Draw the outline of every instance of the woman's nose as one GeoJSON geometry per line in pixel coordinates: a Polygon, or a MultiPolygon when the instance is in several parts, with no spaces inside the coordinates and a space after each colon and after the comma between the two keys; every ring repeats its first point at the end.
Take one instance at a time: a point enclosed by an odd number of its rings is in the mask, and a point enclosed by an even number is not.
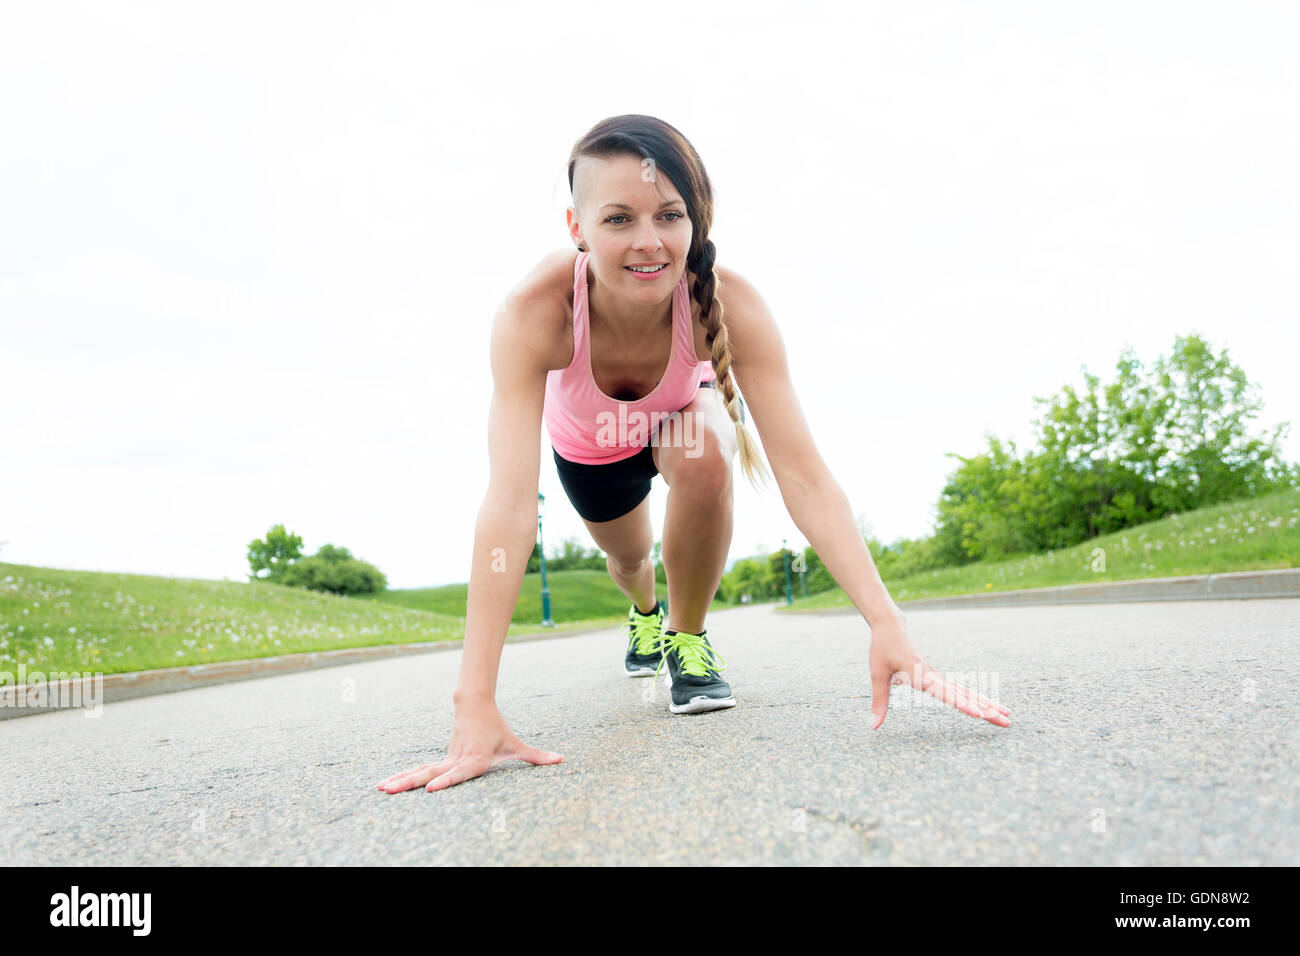
{"type": "Polygon", "coordinates": [[[641,249],[657,249],[662,244],[654,225],[649,225],[638,230],[634,243],[635,247],[641,249]]]}

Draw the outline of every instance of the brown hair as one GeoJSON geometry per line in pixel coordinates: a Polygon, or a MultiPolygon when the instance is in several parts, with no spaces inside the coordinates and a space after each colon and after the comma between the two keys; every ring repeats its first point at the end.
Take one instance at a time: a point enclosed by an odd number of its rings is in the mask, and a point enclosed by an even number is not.
{"type": "Polygon", "coordinates": [[[568,181],[572,193],[576,163],[580,157],[612,158],[626,154],[650,161],[681,191],[693,229],[686,265],[696,278],[689,294],[700,304],[701,322],[705,327],[718,387],[735,428],[741,466],[750,482],[757,487],[756,477],[765,477],[768,473],[755,441],[741,420],[738,391],[731,372],[731,355],[722,302],[716,297],[715,246],[708,236],[713,220],[713,201],[711,184],[700,157],[688,140],[674,127],[658,118],[640,114],[626,114],[602,119],[573,146],[568,165],[568,181]]]}

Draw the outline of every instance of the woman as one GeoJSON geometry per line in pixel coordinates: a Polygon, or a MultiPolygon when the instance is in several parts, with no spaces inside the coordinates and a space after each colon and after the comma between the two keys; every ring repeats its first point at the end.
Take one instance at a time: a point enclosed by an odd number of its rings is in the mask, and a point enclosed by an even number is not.
{"type": "Polygon", "coordinates": [[[490,483],[478,517],[467,604],[465,646],[454,700],[455,724],[446,759],[395,775],[377,786],[389,793],[424,786],[432,792],[474,778],[506,759],[553,765],[562,757],[524,744],[513,733],[495,705],[496,669],[535,537],[539,426],[544,420],[562,484],[598,546],[606,552],[608,572],[631,601],[624,671],[633,677],[668,669],[671,711],[691,714],[736,704],[704,625],[705,612],[719,586],[732,534],[732,462],[736,452],[751,483],[765,472],[736,385],[742,384],[789,515],[869,624],[873,730],[885,720],[891,681],[927,691],[970,715],[1008,727],[1008,710],[936,673],[912,645],[904,617],[881,582],[844,493],[822,461],[796,399],[777,326],[756,289],[735,271],[718,266],[712,240],[712,187],[696,152],[676,128],[650,116],[625,115],[603,120],[574,146],[567,169],[574,203],[567,212],[568,230],[578,250],[550,254],[509,294],[495,318],[490,341],[494,391],[489,416],[490,483]],[[669,627],[655,593],[647,493],[656,472],[670,485],[661,553],[668,581],[669,627]]]}

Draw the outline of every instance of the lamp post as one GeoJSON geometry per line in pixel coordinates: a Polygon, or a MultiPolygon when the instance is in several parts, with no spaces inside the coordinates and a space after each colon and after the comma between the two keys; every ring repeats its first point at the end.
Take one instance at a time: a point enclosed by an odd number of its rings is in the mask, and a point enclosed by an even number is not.
{"type": "Polygon", "coordinates": [[[783,557],[785,573],[785,578],[787,605],[792,605],[793,601],[791,585],[789,552],[786,546],[786,539],[782,539],[783,551],[783,557]]]}
{"type": "Polygon", "coordinates": [[[546,569],[544,553],[544,543],[542,535],[542,523],[544,515],[544,505],[545,501],[544,494],[538,492],[538,530],[539,552],[541,576],[542,626],[547,627],[556,626],[551,616],[550,591],[547,585],[546,569]]]}
{"type": "Polygon", "coordinates": [[[800,577],[801,587],[801,597],[807,597],[807,589],[806,585],[807,579],[807,565],[805,552],[801,550],[801,554],[794,556],[793,567],[794,572],[798,573],[800,577]]]}

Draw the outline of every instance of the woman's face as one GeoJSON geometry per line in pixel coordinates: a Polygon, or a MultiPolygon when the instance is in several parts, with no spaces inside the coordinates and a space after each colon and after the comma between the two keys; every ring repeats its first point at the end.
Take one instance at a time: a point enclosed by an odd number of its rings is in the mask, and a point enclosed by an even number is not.
{"type": "Polygon", "coordinates": [[[646,304],[658,302],[669,296],[685,271],[693,230],[683,197],[673,184],[650,161],[628,155],[607,159],[584,157],[578,160],[574,173],[575,210],[567,212],[571,236],[591,252],[591,264],[600,281],[619,295],[646,304]],[[632,272],[629,266],[663,265],[659,272],[647,275],[632,272]]]}

